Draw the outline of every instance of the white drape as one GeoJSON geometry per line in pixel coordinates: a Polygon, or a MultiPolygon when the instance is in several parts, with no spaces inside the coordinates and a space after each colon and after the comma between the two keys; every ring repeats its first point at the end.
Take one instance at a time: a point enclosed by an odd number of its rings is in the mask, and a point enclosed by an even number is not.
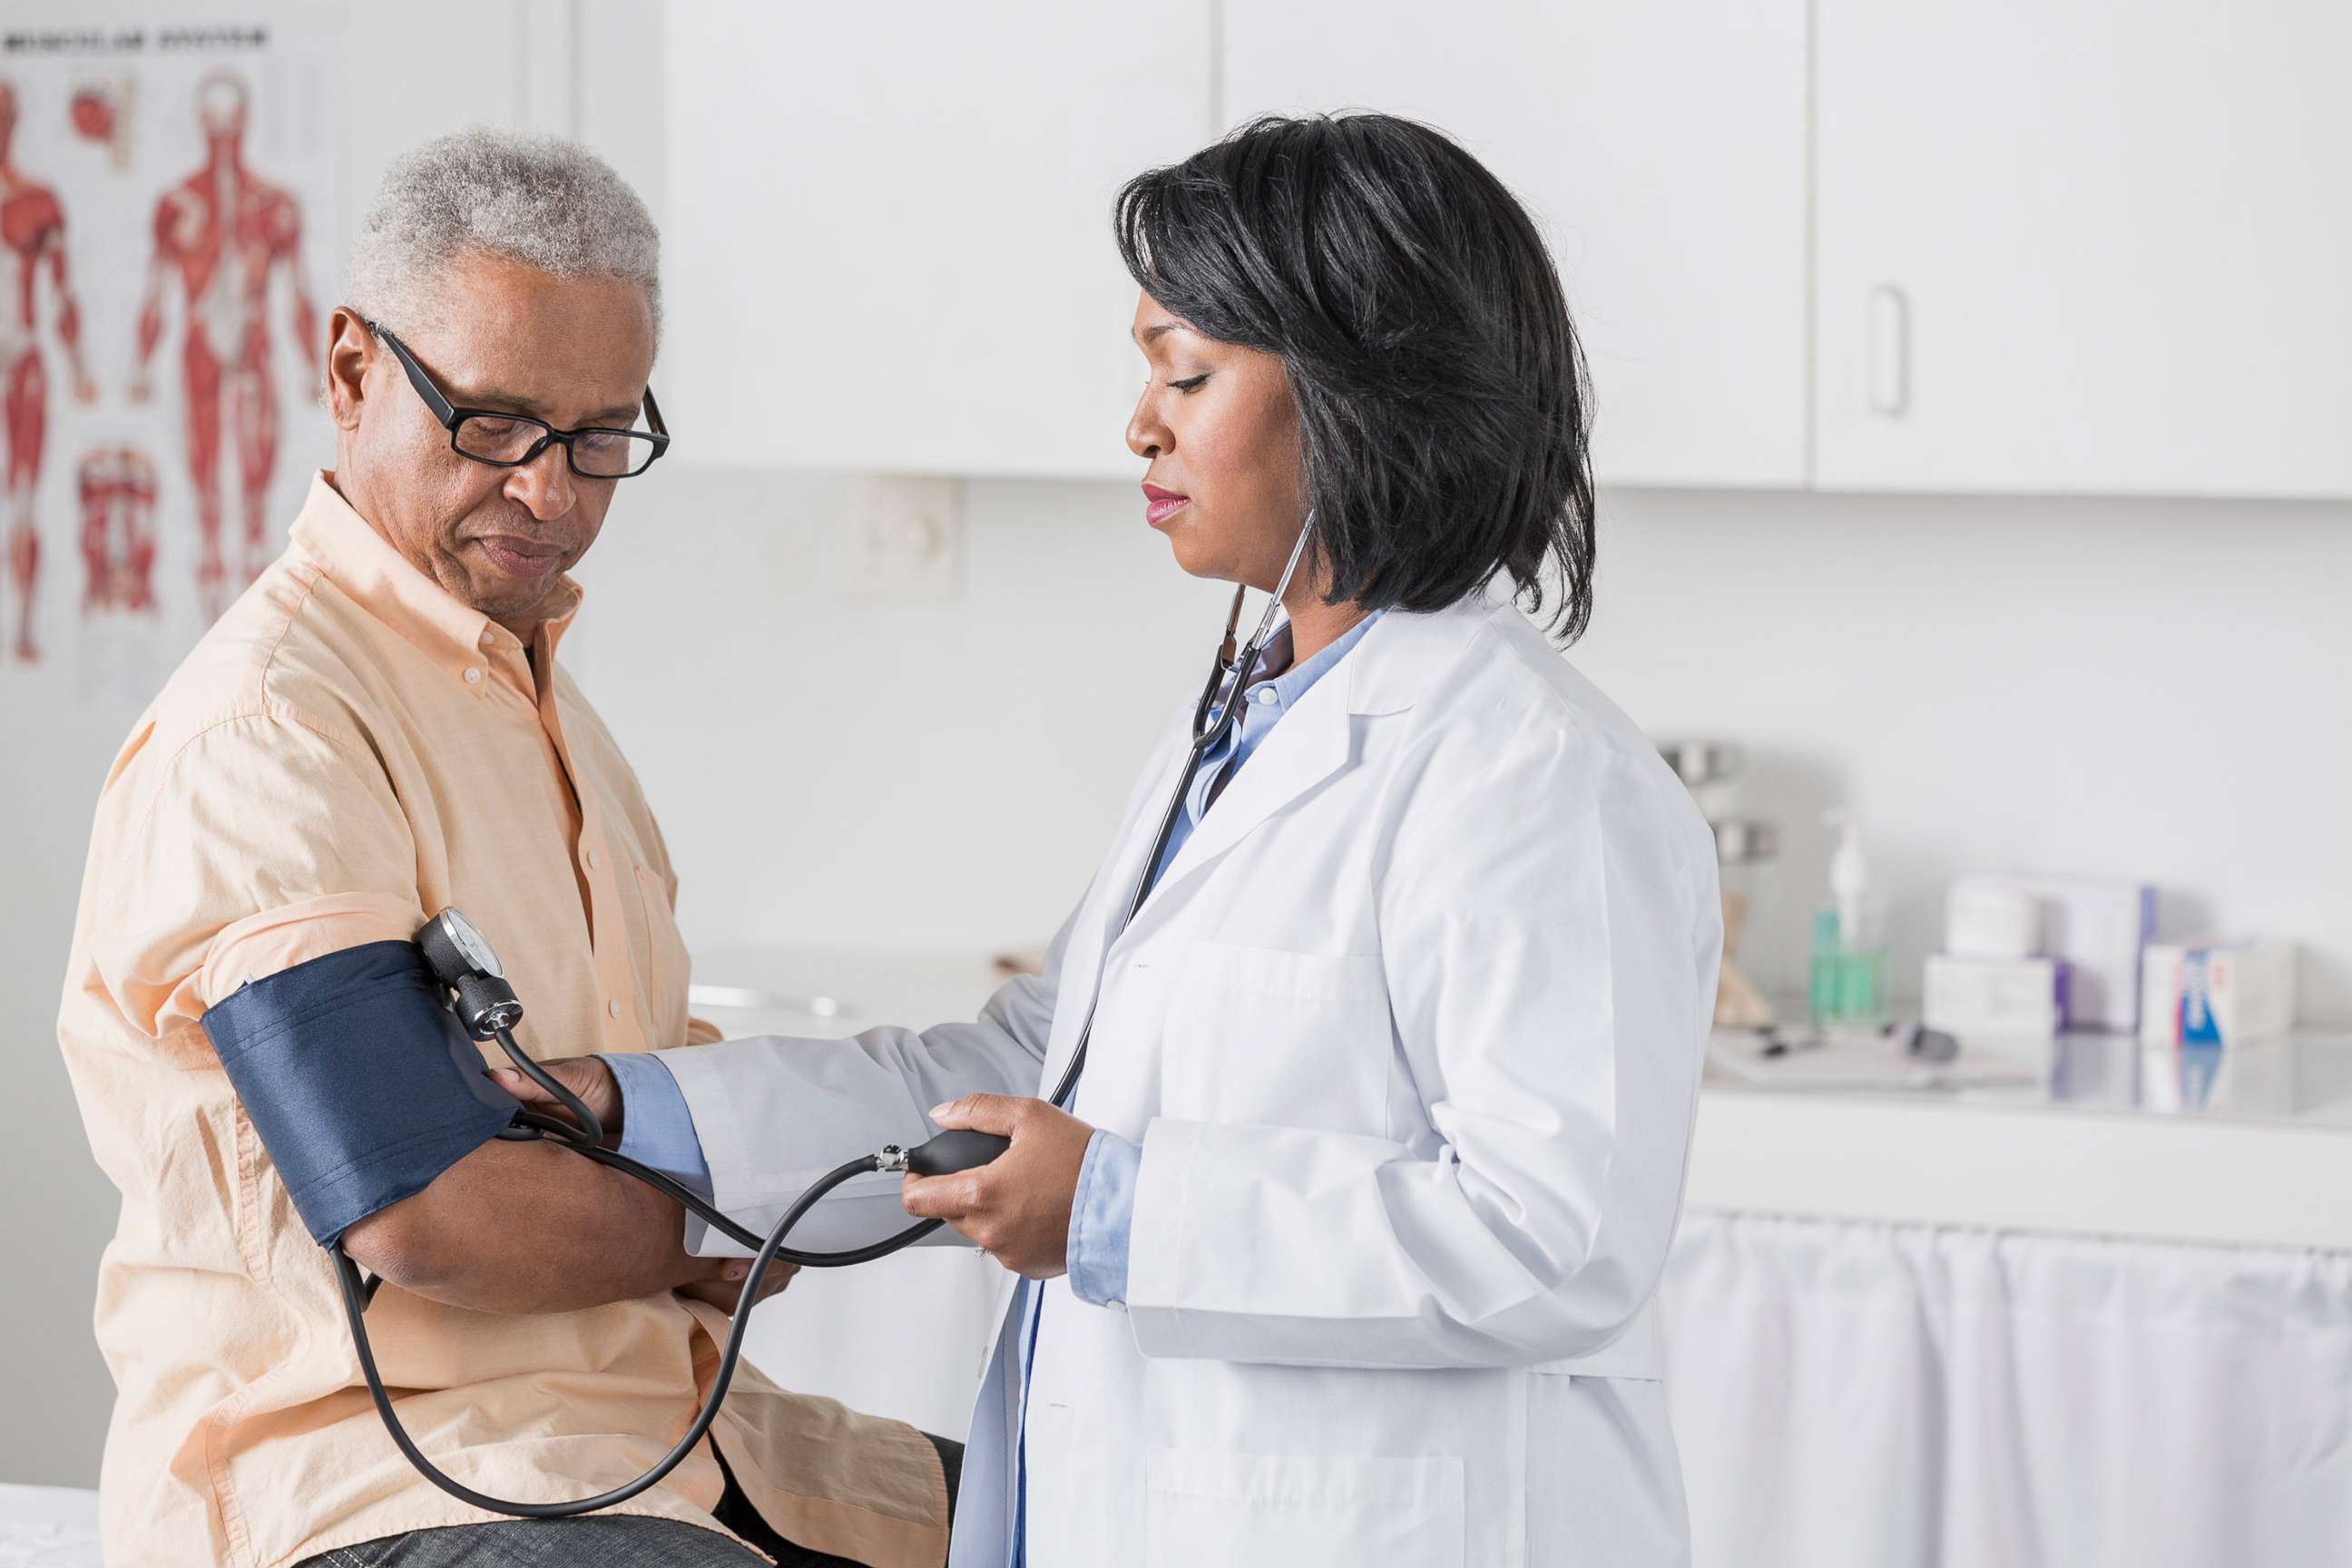
{"type": "MultiPolygon", "coordinates": [[[[1685,1214],[1661,1296],[1672,1407],[1684,1465],[1697,1568],[2346,1568],[2352,1563],[2352,1255],[2147,1244],[1695,1212],[1685,1214]]],[[[992,1265],[969,1253],[920,1250],[877,1266],[804,1277],[757,1320],[752,1353],[782,1382],[960,1436],[985,1332],[992,1265]]]]}
{"type": "Polygon", "coordinates": [[[1697,1568],[2218,1568],[2352,1565],[2352,1255],[2201,1247],[1687,1213],[1662,1292],[1672,1406],[1685,1472],[1697,1568]]]}

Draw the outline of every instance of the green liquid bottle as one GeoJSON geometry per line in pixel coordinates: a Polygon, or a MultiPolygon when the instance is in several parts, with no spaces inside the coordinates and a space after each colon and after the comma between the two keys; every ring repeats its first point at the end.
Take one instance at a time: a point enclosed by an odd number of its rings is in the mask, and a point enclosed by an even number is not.
{"type": "Polygon", "coordinates": [[[1841,941],[1837,911],[1832,907],[1817,910],[1814,919],[1811,962],[1809,999],[1811,1016],[1816,1026],[1826,1026],[1834,1021],[1839,1011],[1841,941]]]}
{"type": "Polygon", "coordinates": [[[1810,982],[1810,1004],[1816,1027],[1876,1028],[1887,1022],[1888,962],[1885,948],[1870,944],[1864,923],[1869,897],[1868,872],[1856,826],[1843,811],[1825,815],[1825,821],[1841,830],[1840,843],[1831,860],[1830,877],[1833,903],[1816,911],[1810,982]]]}

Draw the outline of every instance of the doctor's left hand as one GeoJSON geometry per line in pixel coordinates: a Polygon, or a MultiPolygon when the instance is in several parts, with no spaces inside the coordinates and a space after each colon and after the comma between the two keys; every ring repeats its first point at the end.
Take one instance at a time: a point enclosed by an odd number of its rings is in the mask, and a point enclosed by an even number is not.
{"type": "Polygon", "coordinates": [[[929,1115],[943,1129],[971,1129],[1010,1137],[1012,1146],[988,1165],[939,1176],[906,1176],[901,1199],[908,1215],[940,1218],[1009,1269],[1032,1279],[1049,1279],[1065,1273],[1071,1212],[1093,1127],[1041,1100],[975,1093],[934,1109],[929,1115]]]}

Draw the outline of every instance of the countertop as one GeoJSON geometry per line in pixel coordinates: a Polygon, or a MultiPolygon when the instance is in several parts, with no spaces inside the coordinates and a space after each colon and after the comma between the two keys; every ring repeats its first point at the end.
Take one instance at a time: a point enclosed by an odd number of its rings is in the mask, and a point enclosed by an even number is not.
{"type": "Polygon", "coordinates": [[[2219,1075],[2206,1084],[2203,1061],[2183,1065],[2175,1050],[2118,1036],[2069,1035],[2037,1046],[1990,1047],[2026,1065],[2030,1083],[1989,1088],[1795,1090],[1738,1085],[1713,1072],[1703,1092],[1685,1195],[1695,1208],[2204,1243],[2352,1249],[2352,1031],[2305,1030],[2224,1052],[2219,1075]]]}
{"type": "MultiPolygon", "coordinates": [[[[1685,1201],[1696,1209],[2177,1241],[2352,1250],[2352,1031],[2311,1031],[2246,1046],[2229,1058],[2209,1089],[2193,1081],[2185,1095],[2177,1057],[2119,1036],[2069,1036],[2042,1047],[1990,1047],[2023,1068],[2016,1084],[1994,1087],[1801,1089],[1744,1087],[1712,1070],[1702,1090],[1685,1201]]],[[[959,951],[738,947],[697,954],[695,1008],[731,1035],[767,1032],[836,1037],[883,1023],[919,1026],[971,1016],[1003,978],[990,954],[959,951]]],[[[1964,1060],[1983,1054],[1964,1042],[1964,1060]]]]}

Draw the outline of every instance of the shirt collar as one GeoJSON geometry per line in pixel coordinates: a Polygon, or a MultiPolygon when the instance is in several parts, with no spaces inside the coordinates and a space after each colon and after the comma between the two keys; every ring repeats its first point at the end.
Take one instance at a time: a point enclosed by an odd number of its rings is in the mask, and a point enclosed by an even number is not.
{"type": "MultiPolygon", "coordinates": [[[[1249,684],[1245,710],[1277,715],[1296,705],[1312,687],[1347,655],[1385,612],[1377,609],[1307,660],[1270,675],[1256,676],[1249,684]]],[[[1292,647],[1292,628],[1286,617],[1267,643],[1260,663],[1277,667],[1288,664],[1292,647]]]]}
{"type": "MultiPolygon", "coordinates": [[[[522,645],[509,631],[462,603],[401,555],[376,528],[356,511],[334,487],[331,471],[317,471],[290,533],[291,542],[363,608],[464,680],[469,668],[481,680],[486,651],[509,651],[520,658],[522,645]]],[[[541,668],[551,666],[555,647],[575,618],[584,592],[568,574],[561,582],[556,610],[543,622],[533,651],[541,668]]]]}
{"type": "MultiPolygon", "coordinates": [[[[1310,658],[1251,685],[1269,684],[1276,689],[1276,705],[1286,709],[1294,704],[1319,679],[1348,654],[1386,611],[1375,610],[1310,658]]],[[[1267,652],[1287,664],[1292,647],[1292,629],[1286,619],[1269,646],[1267,652]]]]}

